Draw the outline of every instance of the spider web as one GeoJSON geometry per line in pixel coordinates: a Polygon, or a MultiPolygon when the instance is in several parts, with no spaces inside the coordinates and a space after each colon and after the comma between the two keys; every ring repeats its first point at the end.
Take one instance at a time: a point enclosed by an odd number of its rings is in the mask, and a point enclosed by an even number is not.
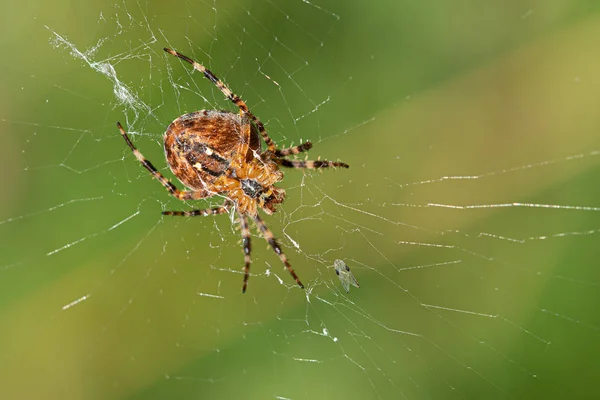
{"type": "Polygon", "coordinates": [[[445,398],[490,398],[593,397],[597,390],[600,327],[597,249],[600,227],[599,57],[600,11],[594,2],[486,3],[434,6],[415,1],[373,5],[322,1],[177,1],[173,4],[108,1],[81,6],[60,2],[5,14],[18,16],[5,25],[20,42],[3,42],[6,55],[19,54],[4,65],[1,81],[4,176],[0,230],[2,234],[0,368],[2,398],[445,398]],[[275,215],[265,218],[307,289],[300,290],[255,229],[248,293],[241,295],[243,258],[239,232],[232,216],[181,218],[160,216],[161,210],[185,210],[220,205],[221,199],[183,203],[172,198],[138,163],[116,130],[116,120],[123,124],[142,153],[171,180],[160,143],[165,128],[176,116],[199,109],[235,110],[218,89],[188,66],[161,50],[168,46],[203,63],[245,100],[281,148],[312,140],[311,157],[347,161],[351,169],[320,172],[285,170],[286,201],[275,215]],[[361,286],[346,292],[333,267],[336,258],[348,265],[361,286]]]}

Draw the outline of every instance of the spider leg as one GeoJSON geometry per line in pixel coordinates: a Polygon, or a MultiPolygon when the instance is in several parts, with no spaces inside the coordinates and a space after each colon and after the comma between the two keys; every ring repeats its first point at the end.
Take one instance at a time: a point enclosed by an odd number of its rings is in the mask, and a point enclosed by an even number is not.
{"type": "Polygon", "coordinates": [[[183,216],[188,217],[201,216],[216,215],[223,214],[228,212],[227,208],[223,206],[211,208],[205,209],[200,209],[185,211],[163,211],[161,215],[178,216],[183,216]]]}
{"type": "Polygon", "coordinates": [[[186,56],[181,54],[174,50],[168,48],[164,48],[164,51],[185,61],[192,65],[193,68],[203,73],[206,78],[208,79],[232,102],[245,114],[249,117],[256,126],[268,147],[268,150],[274,153],[276,150],[276,146],[272,139],[268,135],[263,123],[251,112],[245,102],[240,97],[235,94],[219,79],[209,70],[199,63],[186,56]]]}
{"type": "Polygon", "coordinates": [[[275,156],[278,157],[283,157],[291,155],[296,154],[310,150],[312,147],[312,143],[308,141],[306,142],[301,144],[297,146],[292,147],[283,149],[279,149],[275,150],[275,156]]]}
{"type": "Polygon", "coordinates": [[[314,169],[331,168],[338,167],[349,168],[349,165],[342,162],[335,162],[323,160],[296,160],[278,159],[274,159],[278,164],[285,167],[303,169],[314,169]]]}
{"type": "Polygon", "coordinates": [[[263,236],[277,254],[285,267],[300,287],[304,289],[304,285],[301,282],[291,266],[285,254],[282,250],[274,237],[272,233],[260,216],[258,214],[253,217],[254,221],[260,230],[263,236]]]}
{"type": "Polygon", "coordinates": [[[239,213],[239,218],[243,245],[244,259],[245,263],[244,270],[244,277],[242,291],[245,294],[249,277],[249,273],[251,261],[250,252],[251,254],[251,237],[249,227],[247,215],[239,213]]]}
{"type": "Polygon", "coordinates": [[[120,131],[123,138],[138,160],[169,192],[173,196],[181,200],[195,200],[211,196],[214,194],[205,190],[189,191],[181,191],[158,171],[149,160],[147,160],[137,148],[133,144],[121,124],[117,121],[117,126],[120,131]]]}

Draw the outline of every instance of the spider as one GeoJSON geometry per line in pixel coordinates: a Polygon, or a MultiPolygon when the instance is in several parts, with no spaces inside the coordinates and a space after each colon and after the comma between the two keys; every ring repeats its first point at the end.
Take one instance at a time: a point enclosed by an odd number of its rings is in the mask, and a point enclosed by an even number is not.
{"type": "Polygon", "coordinates": [[[245,102],[235,94],[218,78],[201,64],[169,48],[164,47],[164,51],[192,65],[193,69],[199,71],[219,89],[232,102],[239,108],[239,114],[226,111],[203,110],[181,115],[168,126],[164,136],[164,149],[167,161],[172,172],[189,190],[180,190],[157,170],[134,145],[119,121],[117,125],[123,138],[137,159],[166,189],[171,195],[181,200],[198,200],[221,194],[226,199],[220,207],[184,211],[162,211],[163,215],[192,217],[223,214],[234,208],[238,215],[241,231],[245,264],[242,291],[246,292],[251,261],[251,244],[248,218],[252,219],[263,236],[278,256],[299,287],[304,287],[274,236],[258,213],[259,208],[270,216],[285,199],[285,189],[273,186],[284,178],[279,166],[306,169],[332,168],[337,167],[350,168],[346,163],[322,160],[314,161],[288,160],[287,156],[299,154],[312,148],[312,143],[308,141],[294,147],[279,149],[267,133],[263,124],[249,109],[245,102]],[[262,150],[259,133],[266,145],[266,150],[262,150]]]}

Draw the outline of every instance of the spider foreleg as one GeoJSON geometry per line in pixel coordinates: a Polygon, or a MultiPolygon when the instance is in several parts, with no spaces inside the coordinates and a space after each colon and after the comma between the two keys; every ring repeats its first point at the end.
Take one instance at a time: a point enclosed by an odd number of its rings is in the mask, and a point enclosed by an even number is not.
{"type": "Polygon", "coordinates": [[[244,294],[246,291],[249,277],[249,273],[251,261],[251,237],[249,227],[247,215],[239,213],[239,218],[243,245],[244,259],[245,264],[244,267],[244,277],[242,291],[244,294]]]}
{"type": "Polygon", "coordinates": [[[253,217],[254,221],[265,239],[278,256],[284,265],[286,269],[291,275],[299,286],[304,289],[304,286],[299,279],[289,262],[285,254],[277,242],[269,228],[266,225],[260,216],[257,214],[253,217]]]}
{"type": "Polygon", "coordinates": [[[278,159],[274,159],[278,164],[284,167],[302,169],[312,169],[333,168],[340,167],[345,168],[349,168],[349,165],[342,162],[336,162],[324,160],[296,160],[278,159]]]}
{"type": "Polygon", "coordinates": [[[297,146],[292,147],[278,150],[275,151],[275,156],[278,157],[283,157],[307,151],[311,149],[313,145],[310,141],[301,144],[297,146]]]}

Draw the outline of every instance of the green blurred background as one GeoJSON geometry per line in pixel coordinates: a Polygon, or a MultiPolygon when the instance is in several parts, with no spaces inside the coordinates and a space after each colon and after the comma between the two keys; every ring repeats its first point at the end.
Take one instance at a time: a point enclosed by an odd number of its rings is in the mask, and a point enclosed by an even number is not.
{"type": "Polygon", "coordinates": [[[4,188],[0,201],[0,399],[235,398],[344,399],[393,398],[590,398],[598,396],[600,337],[598,242],[600,223],[599,193],[600,5],[595,1],[380,1],[376,2],[310,1],[102,1],[80,3],[61,1],[5,4],[3,16],[0,130],[4,188]],[[162,217],[159,211],[208,207],[219,200],[187,204],[173,200],[138,164],[117,133],[115,121],[122,121],[145,156],[171,178],[160,147],[163,130],[178,115],[198,109],[233,109],[207,80],[161,50],[167,45],[205,64],[248,102],[276,141],[284,147],[310,139],[315,145],[309,156],[344,160],[351,169],[318,173],[286,171],[287,199],[279,213],[265,219],[282,244],[307,289],[298,289],[259,235],[254,236],[252,275],[246,295],[240,294],[243,261],[239,233],[227,217],[179,219],[162,217]],[[331,267],[337,257],[346,261],[362,286],[345,294],[331,267]]]}

